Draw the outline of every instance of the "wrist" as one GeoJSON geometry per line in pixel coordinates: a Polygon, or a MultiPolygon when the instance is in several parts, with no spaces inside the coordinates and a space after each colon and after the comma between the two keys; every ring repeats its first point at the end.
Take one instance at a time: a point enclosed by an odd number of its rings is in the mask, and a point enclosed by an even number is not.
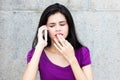
{"type": "Polygon", "coordinates": [[[39,49],[41,50],[41,49],[45,48],[41,45],[43,44],[37,44],[35,48],[36,49],[40,50],[39,49]]]}
{"type": "Polygon", "coordinates": [[[77,62],[77,61],[76,57],[74,57],[69,61],[70,65],[71,65],[77,62]]]}
{"type": "Polygon", "coordinates": [[[42,42],[38,41],[36,46],[40,47],[44,47],[47,43],[46,42],[42,42]]]}

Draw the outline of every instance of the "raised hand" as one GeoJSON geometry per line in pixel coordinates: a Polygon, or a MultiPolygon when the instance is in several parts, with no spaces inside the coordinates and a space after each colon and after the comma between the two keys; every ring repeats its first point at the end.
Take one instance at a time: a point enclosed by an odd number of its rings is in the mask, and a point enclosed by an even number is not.
{"type": "Polygon", "coordinates": [[[38,41],[37,46],[40,46],[45,47],[47,44],[47,27],[45,25],[41,26],[38,30],[38,41]],[[44,39],[43,37],[44,35],[44,39]]]}
{"type": "Polygon", "coordinates": [[[74,49],[70,43],[66,40],[64,38],[62,35],[57,35],[57,37],[58,39],[55,38],[54,41],[55,41],[54,45],[56,48],[65,58],[71,65],[72,61],[75,57],[74,49]]]}

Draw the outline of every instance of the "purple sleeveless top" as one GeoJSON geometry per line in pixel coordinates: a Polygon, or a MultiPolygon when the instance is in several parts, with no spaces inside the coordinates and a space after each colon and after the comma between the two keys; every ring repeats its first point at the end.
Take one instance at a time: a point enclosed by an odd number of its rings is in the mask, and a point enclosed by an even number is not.
{"type": "MultiPolygon", "coordinates": [[[[39,80],[75,80],[75,77],[70,66],[71,65],[69,65],[65,67],[61,67],[51,62],[44,51],[43,49],[39,63],[38,67],[39,66],[40,77],[41,79],[39,80]]],[[[87,47],[84,47],[80,48],[75,51],[75,55],[77,59],[80,66],[81,67],[83,67],[87,65],[91,64],[89,49],[87,47]]],[[[31,49],[28,53],[27,58],[27,64],[31,59],[35,49],[31,49]]]]}

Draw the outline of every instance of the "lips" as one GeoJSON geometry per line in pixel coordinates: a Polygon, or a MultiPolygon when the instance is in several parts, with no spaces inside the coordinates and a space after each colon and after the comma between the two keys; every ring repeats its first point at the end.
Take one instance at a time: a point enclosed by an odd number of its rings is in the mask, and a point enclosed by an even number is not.
{"type": "Polygon", "coordinates": [[[63,37],[63,34],[62,33],[58,33],[54,35],[57,37],[57,35],[62,35],[63,37]]]}

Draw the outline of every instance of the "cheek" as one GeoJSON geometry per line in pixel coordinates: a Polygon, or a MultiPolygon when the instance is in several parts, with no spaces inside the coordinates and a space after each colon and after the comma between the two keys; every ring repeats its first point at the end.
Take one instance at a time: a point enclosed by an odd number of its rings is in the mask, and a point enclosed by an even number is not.
{"type": "Polygon", "coordinates": [[[50,37],[53,37],[53,31],[52,30],[48,30],[48,33],[50,37]]]}
{"type": "Polygon", "coordinates": [[[67,26],[64,30],[64,37],[66,38],[68,35],[68,28],[67,26]]]}
{"type": "Polygon", "coordinates": [[[66,36],[65,37],[69,36],[68,35],[68,30],[66,30],[66,36]]]}
{"type": "Polygon", "coordinates": [[[66,30],[66,32],[67,34],[69,30],[68,25],[65,30],[66,30]]]}

